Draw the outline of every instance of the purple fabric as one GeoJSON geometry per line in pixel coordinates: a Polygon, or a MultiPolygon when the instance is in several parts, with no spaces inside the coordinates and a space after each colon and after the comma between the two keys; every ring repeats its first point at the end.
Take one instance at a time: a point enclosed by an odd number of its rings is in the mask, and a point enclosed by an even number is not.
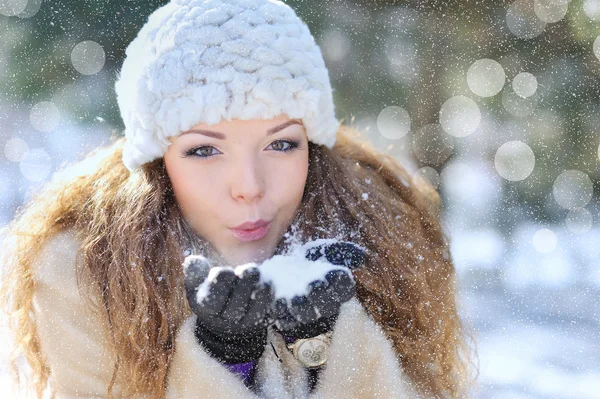
{"type": "Polygon", "coordinates": [[[293,337],[286,336],[284,335],[283,337],[286,343],[294,343],[297,339],[293,337]]]}
{"type": "Polygon", "coordinates": [[[254,368],[256,364],[256,361],[252,361],[247,363],[229,364],[224,365],[233,373],[241,376],[245,384],[248,384],[250,378],[251,378],[254,368]]]}

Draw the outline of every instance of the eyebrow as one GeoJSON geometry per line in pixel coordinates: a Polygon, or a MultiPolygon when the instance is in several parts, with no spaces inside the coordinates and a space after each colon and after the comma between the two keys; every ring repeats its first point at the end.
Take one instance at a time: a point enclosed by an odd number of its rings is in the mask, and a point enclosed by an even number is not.
{"type": "MultiPolygon", "coordinates": [[[[209,130],[191,129],[180,134],[182,135],[191,133],[195,133],[200,134],[222,140],[227,139],[224,133],[209,130]]],[[[278,132],[291,125],[296,124],[303,126],[299,120],[293,119],[282,124],[267,130],[267,137],[278,132]]]]}

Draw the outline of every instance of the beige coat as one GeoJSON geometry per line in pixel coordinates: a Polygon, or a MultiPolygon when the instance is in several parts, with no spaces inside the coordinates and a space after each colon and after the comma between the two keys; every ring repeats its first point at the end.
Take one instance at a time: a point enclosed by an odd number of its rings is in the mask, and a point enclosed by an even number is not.
{"type": "MultiPolygon", "coordinates": [[[[413,385],[401,369],[390,342],[379,327],[367,314],[357,300],[353,299],[343,306],[333,334],[330,356],[327,366],[321,373],[317,390],[309,395],[306,371],[287,350],[280,336],[270,331],[268,337],[269,343],[257,366],[256,382],[260,393],[256,394],[247,389],[242,381],[219,362],[208,355],[197,342],[193,333],[195,315],[190,316],[182,325],[176,337],[174,358],[168,374],[166,399],[208,398],[212,399],[253,398],[335,398],[343,399],[394,398],[419,398],[413,385]]],[[[42,350],[48,361],[51,371],[48,393],[52,393],[56,399],[79,398],[103,398],[112,372],[114,357],[109,351],[102,330],[107,327],[84,306],[76,285],[74,262],[78,244],[71,229],[58,234],[44,246],[35,273],[34,308],[42,350]]]]}

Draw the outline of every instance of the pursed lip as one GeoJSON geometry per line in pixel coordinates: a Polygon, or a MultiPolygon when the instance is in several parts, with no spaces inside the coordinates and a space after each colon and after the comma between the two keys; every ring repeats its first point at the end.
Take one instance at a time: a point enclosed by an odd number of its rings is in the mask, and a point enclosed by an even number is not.
{"type": "Polygon", "coordinates": [[[248,221],[241,224],[237,226],[231,228],[231,229],[238,230],[254,230],[258,228],[263,227],[269,224],[269,222],[261,219],[262,220],[252,221],[248,221]]]}
{"type": "Polygon", "coordinates": [[[251,222],[246,222],[235,227],[230,229],[231,232],[234,237],[243,242],[257,241],[265,237],[270,229],[270,222],[266,222],[262,220],[251,222]]]}

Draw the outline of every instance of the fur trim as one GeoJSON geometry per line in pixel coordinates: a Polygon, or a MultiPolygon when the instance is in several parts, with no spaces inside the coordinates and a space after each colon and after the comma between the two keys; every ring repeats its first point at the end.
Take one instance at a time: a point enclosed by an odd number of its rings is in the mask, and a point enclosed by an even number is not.
{"type": "MultiPolygon", "coordinates": [[[[205,352],[197,342],[193,332],[197,316],[191,315],[181,326],[175,340],[175,351],[167,379],[166,399],[189,399],[201,396],[219,399],[240,398],[244,399],[259,398],[361,399],[390,398],[409,399],[420,398],[400,366],[392,346],[381,329],[362,307],[356,298],[343,305],[333,333],[330,357],[313,395],[308,393],[307,372],[288,350],[282,337],[270,328],[267,347],[257,365],[256,379],[258,395],[250,391],[239,378],[205,352]]],[[[103,397],[112,373],[114,359],[104,335],[107,328],[83,306],[83,301],[77,290],[75,275],[75,254],[78,243],[72,229],[59,233],[43,246],[34,276],[34,306],[41,346],[51,370],[51,385],[56,398],[77,397],[103,397]]],[[[120,391],[115,385],[115,393],[120,391]]]]}

